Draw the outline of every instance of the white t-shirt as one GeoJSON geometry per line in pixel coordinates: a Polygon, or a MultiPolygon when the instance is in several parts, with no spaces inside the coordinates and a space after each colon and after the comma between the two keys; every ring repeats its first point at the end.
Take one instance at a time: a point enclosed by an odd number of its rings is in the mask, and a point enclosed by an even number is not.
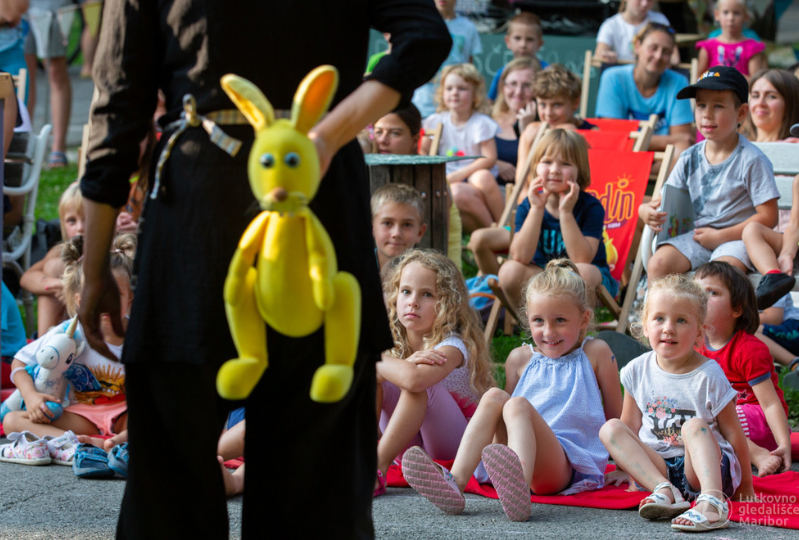
{"type": "MultiPolygon", "coordinates": [[[[492,139],[499,133],[500,129],[497,123],[487,115],[480,113],[473,113],[466,123],[460,126],[456,126],[452,123],[450,111],[445,111],[440,113],[436,113],[424,119],[423,126],[426,131],[434,129],[438,124],[442,124],[443,128],[438,153],[443,156],[451,155],[474,156],[480,156],[480,143],[492,139]]],[[[446,162],[446,173],[450,174],[471,164],[474,160],[459,160],[446,162]]],[[[495,165],[490,171],[492,175],[497,176],[499,168],[495,165]]]]}
{"type": "Polygon", "coordinates": [[[741,467],[731,443],[725,440],[719,430],[717,416],[730,402],[737,400],[737,392],[731,385],[718,362],[709,359],[695,370],[682,374],[675,374],[664,371],[658,366],[655,351],[650,351],[629,362],[621,371],[621,382],[625,391],[633,397],[642,414],[642,423],[638,435],[641,441],[659,453],[664,459],[684,455],[685,449],[680,431],[684,423],[695,417],[700,418],[706,422],[723,453],[729,457],[734,490],[741,484],[741,467]]]}
{"type": "MultiPolygon", "coordinates": [[[[124,394],[125,371],[124,364],[112,361],[99,354],[87,345],[81,354],[75,358],[74,362],[65,375],[70,382],[68,399],[70,404],[101,404],[120,401],[124,401],[124,394]]],[[[49,339],[49,335],[53,329],[44,336],[28,344],[19,351],[14,357],[29,366],[37,366],[35,354],[45,339],[49,339]]],[[[122,345],[114,345],[106,343],[109,349],[117,358],[121,357],[122,345]]],[[[77,339],[83,340],[83,329],[79,322],[75,335],[77,339]]],[[[57,327],[67,328],[70,320],[60,323],[57,327]]]]}
{"type": "Polygon", "coordinates": [[[739,133],[739,142],[732,154],[722,163],[712,166],[707,160],[705,152],[706,141],[695,144],[681,154],[666,183],[688,191],[692,201],[696,218],[694,224],[696,228],[710,226],[719,229],[739,224],[756,213],[755,207],[773,199],[778,199],[780,194],[775,182],[772,164],[762,151],[739,133]]]}
{"type": "Polygon", "coordinates": [[[649,11],[644,21],[638,25],[633,25],[626,22],[621,13],[619,13],[605,20],[600,27],[597,36],[597,43],[602,43],[611,47],[617,54],[618,60],[634,61],[633,44],[633,40],[636,34],[649,22],[653,22],[670,26],[670,23],[663,13],[649,11]]]}

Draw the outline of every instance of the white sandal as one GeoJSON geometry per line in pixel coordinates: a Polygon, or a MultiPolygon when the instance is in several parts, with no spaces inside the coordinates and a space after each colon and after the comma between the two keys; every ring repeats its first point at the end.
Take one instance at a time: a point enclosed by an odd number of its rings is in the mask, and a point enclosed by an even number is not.
{"type": "Polygon", "coordinates": [[[639,515],[646,519],[653,520],[676,517],[684,511],[690,508],[690,503],[684,500],[680,491],[669,482],[664,482],[655,486],[652,493],[643,500],[650,500],[655,501],[643,505],[639,507],[639,515]],[[666,496],[657,492],[666,488],[670,488],[674,498],[674,503],[666,496]]]}
{"type": "Polygon", "coordinates": [[[719,514],[719,518],[716,522],[710,523],[706,516],[698,512],[695,508],[691,509],[676,517],[675,519],[684,519],[693,523],[690,525],[676,524],[672,522],[671,528],[687,532],[700,532],[725,528],[729,527],[729,507],[727,503],[707,494],[702,494],[697,497],[696,502],[697,505],[702,502],[706,502],[717,509],[719,514]]]}

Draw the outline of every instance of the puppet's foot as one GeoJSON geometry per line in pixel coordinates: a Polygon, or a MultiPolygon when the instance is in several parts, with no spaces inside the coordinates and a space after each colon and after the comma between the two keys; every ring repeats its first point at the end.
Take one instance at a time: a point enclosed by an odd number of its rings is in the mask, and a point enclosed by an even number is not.
{"type": "Polygon", "coordinates": [[[240,400],[248,397],[260,379],[266,367],[266,362],[253,358],[248,358],[244,357],[230,360],[224,363],[220,369],[217,376],[217,390],[220,396],[226,399],[233,400],[240,400]]]}
{"type": "Polygon", "coordinates": [[[344,397],[348,391],[352,383],[353,377],[353,368],[349,366],[329,364],[324,365],[317,369],[313,378],[310,395],[312,400],[322,403],[330,403],[338,401],[344,397]]]}

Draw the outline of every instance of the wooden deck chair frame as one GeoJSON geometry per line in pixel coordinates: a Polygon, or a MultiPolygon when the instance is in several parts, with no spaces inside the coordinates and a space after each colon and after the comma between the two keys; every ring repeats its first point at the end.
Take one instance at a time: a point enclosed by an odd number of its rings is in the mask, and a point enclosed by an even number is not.
{"type": "MultiPolygon", "coordinates": [[[[495,226],[502,227],[510,225],[512,238],[514,226],[514,217],[518,199],[526,184],[526,180],[530,173],[532,162],[533,150],[549,128],[548,123],[542,122],[536,135],[532,142],[524,164],[521,170],[517,170],[515,182],[506,184],[505,207],[499,221],[495,226]]],[[[514,321],[519,321],[519,315],[510,303],[496,280],[489,279],[488,284],[495,297],[484,331],[486,346],[490,344],[497,327],[502,308],[506,309],[504,332],[510,335],[514,321]]]]}
{"type": "MultiPolygon", "coordinates": [[[[600,60],[593,56],[593,51],[589,49],[585,52],[583,69],[582,84],[582,88],[580,102],[580,116],[584,119],[587,115],[590,89],[591,67],[601,69],[603,64],[600,60]]],[[[698,80],[698,60],[695,58],[689,62],[677,64],[677,68],[689,71],[689,83],[692,84],[698,80]]],[[[633,63],[632,61],[621,61],[616,65],[623,65],[633,63]]]]}
{"type": "MultiPolygon", "coordinates": [[[[600,286],[598,293],[598,297],[616,319],[616,331],[623,333],[627,332],[629,321],[629,315],[636,296],[636,288],[645,267],[644,256],[644,247],[646,243],[646,231],[649,227],[644,226],[645,233],[641,237],[638,246],[632,245],[630,252],[636,254],[632,269],[628,281],[627,290],[620,306],[604,287],[600,286]]],[[[655,153],[655,161],[662,161],[653,193],[659,193],[668,176],[668,171],[674,158],[674,145],[668,145],[664,151],[655,153]]],[[[649,242],[651,246],[651,237],[649,242]]]]}
{"type": "MultiPolygon", "coordinates": [[[[777,187],[780,193],[778,204],[780,210],[792,210],[793,201],[793,179],[799,172],[799,153],[793,143],[774,142],[772,143],[754,143],[766,156],[772,163],[777,187]]],[[[640,253],[643,268],[647,265],[656,248],[654,231],[648,226],[644,228],[640,246],[640,253]]],[[[762,277],[758,272],[749,273],[750,280],[755,288],[762,277]]],[[[799,278],[799,264],[794,263],[794,276],[799,278]]],[[[793,291],[799,290],[798,282],[793,291]]],[[[658,186],[655,193],[659,192],[660,186],[658,186]]]]}

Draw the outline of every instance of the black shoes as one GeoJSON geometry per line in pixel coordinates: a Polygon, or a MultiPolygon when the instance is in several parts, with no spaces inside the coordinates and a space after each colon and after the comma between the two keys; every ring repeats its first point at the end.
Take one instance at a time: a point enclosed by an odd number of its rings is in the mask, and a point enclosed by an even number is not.
{"type": "Polygon", "coordinates": [[[756,294],[758,310],[762,311],[774,305],[782,297],[791,292],[796,282],[795,277],[782,273],[771,273],[763,276],[757,288],[756,294]]]}

